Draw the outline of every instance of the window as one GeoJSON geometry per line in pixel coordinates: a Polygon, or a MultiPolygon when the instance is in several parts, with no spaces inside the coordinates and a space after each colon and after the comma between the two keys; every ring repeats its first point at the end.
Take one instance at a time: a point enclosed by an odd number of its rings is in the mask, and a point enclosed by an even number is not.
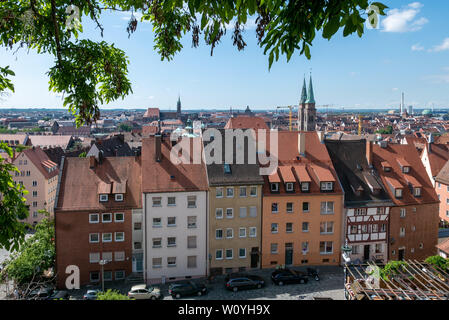
{"type": "Polygon", "coordinates": [[[372,231],[373,233],[377,233],[378,231],[378,225],[377,224],[373,224],[372,227],[372,231]]]}
{"type": "Polygon", "coordinates": [[[197,237],[195,236],[188,236],[187,239],[187,248],[190,249],[197,248],[197,237]]]}
{"type": "Polygon", "coordinates": [[[39,212],[35,211],[33,213],[33,218],[37,218],[38,217],[38,213],[39,212]]]}
{"type": "Polygon", "coordinates": [[[420,243],[419,246],[420,249],[423,249],[423,243],[420,243]]]}
{"type": "Polygon", "coordinates": [[[226,249],[226,259],[233,259],[233,249],[226,249]]]}
{"type": "Polygon", "coordinates": [[[223,198],[223,188],[216,188],[216,198],[223,198]]]}
{"type": "Polygon", "coordinates": [[[89,214],[89,223],[99,223],[99,214],[89,214]]]}
{"type": "Polygon", "coordinates": [[[329,241],[321,241],[320,244],[320,254],[332,254],[333,252],[333,242],[329,241]]]}
{"type": "Polygon", "coordinates": [[[252,206],[251,208],[250,206],[249,215],[249,216],[253,218],[257,217],[257,208],[256,206],[252,206]]]}
{"type": "Polygon", "coordinates": [[[239,228],[239,237],[241,238],[245,238],[246,236],[246,228],[239,228]]]}
{"type": "Polygon", "coordinates": [[[239,258],[246,258],[246,248],[240,248],[239,251],[239,258]]]}
{"type": "Polygon", "coordinates": [[[239,217],[242,218],[246,218],[247,216],[247,208],[245,207],[240,207],[239,212],[239,217]]]}
{"type": "Polygon", "coordinates": [[[395,197],[398,198],[402,198],[402,189],[395,189],[395,197]]]}
{"type": "Polygon", "coordinates": [[[271,208],[271,212],[274,213],[278,213],[278,203],[272,203],[271,208]]]}
{"type": "Polygon", "coordinates": [[[386,232],[386,227],[387,225],[386,224],[382,224],[381,226],[381,230],[379,231],[383,232],[386,232]]]}
{"type": "Polygon", "coordinates": [[[170,206],[176,206],[176,197],[168,197],[167,200],[167,205],[170,206]]]}
{"type": "Polygon", "coordinates": [[[294,183],[289,183],[291,182],[287,183],[286,184],[286,191],[289,192],[293,192],[294,190],[294,183]]]}
{"type": "Polygon", "coordinates": [[[100,273],[97,271],[93,271],[95,272],[90,272],[90,281],[93,282],[99,282],[100,280],[100,273]]]}
{"type": "Polygon", "coordinates": [[[310,211],[309,202],[303,202],[303,207],[302,205],[303,209],[303,212],[308,212],[310,211]]]}
{"type": "Polygon", "coordinates": [[[375,247],[375,253],[381,253],[383,252],[383,248],[382,244],[376,244],[375,247]]]}
{"type": "Polygon", "coordinates": [[[101,194],[100,197],[100,202],[107,202],[108,200],[108,195],[106,194],[101,194]]]}
{"type": "Polygon", "coordinates": [[[293,223],[286,223],[286,232],[288,233],[292,233],[293,231],[293,223]]]}
{"type": "Polygon", "coordinates": [[[405,237],[406,230],[405,227],[401,227],[400,230],[400,237],[405,237]]]}
{"type": "Polygon", "coordinates": [[[118,270],[116,271],[115,272],[115,280],[120,280],[125,279],[125,271],[123,270],[118,270]]]}
{"type": "Polygon", "coordinates": [[[112,260],[112,252],[103,252],[102,255],[102,259],[108,262],[111,262],[112,260]]]}
{"type": "Polygon", "coordinates": [[[115,241],[118,242],[123,242],[125,237],[125,233],[123,232],[115,232],[115,241]]]}
{"type": "Polygon", "coordinates": [[[118,202],[122,202],[124,199],[124,195],[122,194],[115,194],[115,201],[118,202]]]}
{"type": "Polygon", "coordinates": [[[167,257],[167,266],[170,267],[176,267],[176,257],[167,257]]]}
{"type": "Polygon", "coordinates": [[[354,211],[354,215],[357,216],[364,216],[368,213],[367,212],[365,208],[356,208],[354,211]]]}
{"type": "Polygon", "coordinates": [[[334,223],[332,222],[321,222],[320,225],[320,233],[323,234],[333,234],[334,230],[334,223]]]}
{"type": "Polygon", "coordinates": [[[33,193],[33,197],[37,197],[38,194],[37,191],[33,191],[32,195],[33,193]]]}
{"type": "Polygon", "coordinates": [[[227,174],[231,174],[231,169],[229,164],[224,164],[224,173],[227,174]]]}
{"type": "Polygon", "coordinates": [[[247,197],[247,188],[245,187],[240,187],[240,197],[247,197]]]}
{"type": "Polygon", "coordinates": [[[38,202],[36,201],[33,202],[33,207],[37,207],[38,206],[38,202]]]}
{"type": "Polygon", "coordinates": [[[176,237],[168,237],[167,240],[167,247],[176,247],[176,237]]]}
{"type": "Polygon", "coordinates": [[[400,216],[401,218],[405,218],[406,216],[406,209],[405,208],[401,208],[400,211],[400,216]]]}
{"type": "Polygon", "coordinates": [[[414,188],[414,196],[416,197],[420,197],[421,195],[421,188],[417,187],[419,188],[414,188]]]}
{"type": "Polygon", "coordinates": [[[270,186],[272,192],[278,192],[279,190],[279,184],[277,183],[271,183],[270,186]]]}
{"type": "Polygon", "coordinates": [[[142,249],[142,242],[134,242],[133,247],[134,245],[134,250],[138,250],[142,249]]]}
{"type": "Polygon", "coordinates": [[[99,233],[93,233],[89,234],[89,242],[92,243],[99,243],[99,233]]]}
{"type": "Polygon", "coordinates": [[[350,230],[351,230],[350,233],[352,234],[356,234],[358,233],[358,229],[357,225],[351,225],[350,230]]]}
{"type": "Polygon", "coordinates": [[[162,246],[162,238],[153,238],[152,241],[152,247],[155,248],[161,248],[162,246]]]}
{"type": "Polygon", "coordinates": [[[37,186],[37,181],[32,181],[32,186],[35,187],[37,186]]]}
{"type": "Polygon", "coordinates": [[[256,227],[249,227],[249,237],[254,238],[252,237],[256,237],[256,233],[257,235],[256,230],[257,230],[256,227]]]}
{"type": "Polygon", "coordinates": [[[197,266],[197,257],[195,256],[188,256],[187,259],[187,268],[196,268],[197,266]]]}
{"type": "Polygon", "coordinates": [[[124,213],[115,213],[115,217],[114,218],[115,222],[124,222],[124,213]]]}
{"type": "Polygon", "coordinates": [[[124,261],[125,259],[125,252],[123,251],[118,251],[114,252],[114,260],[117,261],[124,261]]]}
{"type": "Polygon", "coordinates": [[[226,197],[231,198],[235,197],[234,196],[234,188],[226,188],[226,197]]]}
{"type": "Polygon", "coordinates": [[[176,217],[167,217],[167,226],[170,227],[175,227],[176,225],[176,217]]]}
{"type": "Polygon", "coordinates": [[[366,225],[362,225],[362,233],[367,233],[368,231],[368,226],[366,225]]]}
{"type": "Polygon", "coordinates": [[[134,225],[134,230],[141,230],[142,228],[142,223],[140,222],[135,222],[134,225]]]}
{"type": "Polygon", "coordinates": [[[270,248],[271,254],[277,254],[278,252],[278,244],[276,243],[271,243],[271,250],[270,248]]]}
{"type": "Polygon", "coordinates": [[[103,233],[102,236],[102,242],[112,242],[112,233],[103,233]]]}
{"type": "Polygon", "coordinates": [[[221,229],[216,229],[216,239],[222,239],[223,237],[223,230],[221,229]]]}
{"type": "Polygon", "coordinates": [[[293,203],[290,202],[286,204],[286,209],[287,213],[292,213],[293,211],[293,203]]]}
{"type": "Polygon", "coordinates": [[[153,218],[153,227],[162,227],[162,223],[161,220],[163,219],[159,218],[153,218]]]}
{"type": "Polygon", "coordinates": [[[333,182],[321,182],[321,191],[332,191],[333,189],[333,182]]]}
{"type": "Polygon", "coordinates": [[[309,232],[309,222],[303,222],[302,225],[302,232],[309,232]]]}
{"type": "Polygon", "coordinates": [[[112,222],[112,214],[110,213],[103,213],[102,216],[102,222],[104,223],[108,223],[112,222]]]}
{"type": "Polygon", "coordinates": [[[227,208],[226,211],[226,218],[231,219],[229,218],[233,218],[233,208],[227,208]]]}
{"type": "Polygon", "coordinates": [[[217,249],[215,253],[215,259],[218,260],[222,260],[223,258],[223,249],[217,249]]]}
{"type": "Polygon", "coordinates": [[[152,267],[155,268],[161,268],[162,266],[162,258],[152,258],[152,267]]]}
{"type": "Polygon", "coordinates": [[[187,224],[189,229],[197,228],[197,217],[195,216],[188,216],[187,219],[187,224]]]}
{"type": "Polygon", "coordinates": [[[233,238],[233,229],[231,228],[227,228],[226,231],[226,238],[229,239],[233,238]]]}
{"type": "Polygon", "coordinates": [[[216,219],[222,219],[223,217],[223,209],[221,208],[216,208],[216,219]]]}
{"type": "Polygon", "coordinates": [[[250,196],[255,197],[257,196],[257,188],[256,186],[252,186],[251,188],[250,186],[250,196]]]}
{"type": "Polygon", "coordinates": [[[310,183],[308,182],[305,182],[301,183],[301,191],[306,192],[308,192],[310,189],[310,183]]]}
{"type": "Polygon", "coordinates": [[[188,196],[187,199],[188,202],[187,207],[190,208],[196,208],[196,196],[188,196]]]}
{"type": "Polygon", "coordinates": [[[152,197],[152,206],[155,207],[161,207],[162,205],[161,197],[152,197]]]}
{"type": "Polygon", "coordinates": [[[381,207],[377,208],[377,214],[379,215],[383,215],[385,212],[385,208],[384,207],[381,207]]]}
{"type": "Polygon", "coordinates": [[[271,226],[271,233],[278,233],[278,224],[276,223],[272,223],[271,226]]]}
{"type": "Polygon", "coordinates": [[[89,262],[92,263],[99,263],[100,257],[100,253],[90,253],[89,256],[89,262]]]}
{"type": "Polygon", "coordinates": [[[321,214],[334,214],[334,202],[321,202],[321,214]]]}
{"type": "Polygon", "coordinates": [[[361,246],[355,245],[353,246],[352,247],[352,254],[355,255],[359,254],[360,251],[359,248],[361,246]]]}
{"type": "Polygon", "coordinates": [[[406,166],[404,166],[403,169],[403,173],[409,173],[410,171],[410,167],[406,166]]]}
{"type": "Polygon", "coordinates": [[[307,242],[302,242],[302,252],[304,255],[308,253],[309,249],[309,243],[307,242]]]}

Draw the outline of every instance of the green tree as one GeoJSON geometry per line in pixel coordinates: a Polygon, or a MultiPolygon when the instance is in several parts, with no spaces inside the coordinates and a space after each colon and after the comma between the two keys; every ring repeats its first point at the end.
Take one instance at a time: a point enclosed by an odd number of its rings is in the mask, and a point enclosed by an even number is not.
{"type": "Polygon", "coordinates": [[[77,156],[80,158],[84,158],[88,155],[87,154],[84,150],[84,152],[82,152],[77,156]]]}
{"type": "MultiPolygon", "coordinates": [[[[124,97],[133,91],[128,76],[128,59],[123,51],[104,41],[96,42],[87,39],[79,40],[79,34],[83,32],[83,20],[89,19],[95,22],[101,35],[104,29],[100,22],[101,14],[106,10],[131,11],[142,15],[142,19],[152,23],[155,35],[154,48],[160,55],[162,60],[169,60],[182,49],[181,38],[187,34],[191,35],[193,48],[199,45],[201,35],[213,54],[213,50],[220,42],[230,25],[234,27],[231,37],[238,50],[245,49],[244,30],[249,17],[256,18],[256,37],[259,45],[268,56],[269,67],[283,54],[289,62],[294,53],[304,54],[309,59],[311,55],[311,45],[319,31],[325,39],[330,39],[342,28],[344,37],[356,33],[360,38],[363,34],[366,19],[374,26],[378,14],[384,15],[385,5],[367,0],[297,0],[293,1],[279,0],[261,0],[241,1],[223,0],[219,1],[203,0],[22,0],[2,0],[0,4],[0,44],[6,48],[23,47],[55,56],[55,64],[48,72],[50,90],[64,94],[64,104],[76,117],[77,124],[94,121],[99,118],[99,105],[124,97]]],[[[129,35],[136,31],[138,22],[133,13],[126,29],[129,35]]],[[[12,86],[7,76],[12,75],[9,69],[2,68],[0,84],[12,86]]]]}
{"type": "Polygon", "coordinates": [[[18,250],[13,253],[6,262],[5,268],[1,271],[3,279],[7,276],[9,280],[13,280],[19,286],[35,281],[37,282],[49,268],[53,268],[55,263],[55,240],[54,221],[44,217],[35,227],[35,233],[31,236],[20,246],[18,250]]]}
{"type": "Polygon", "coordinates": [[[97,296],[97,300],[130,300],[130,298],[126,295],[121,294],[118,290],[116,290],[108,289],[107,291],[98,293],[97,296]]]}
{"type": "Polygon", "coordinates": [[[434,256],[432,256],[427,258],[425,261],[427,263],[433,265],[433,266],[438,268],[443,271],[445,271],[449,270],[449,259],[446,259],[438,255],[434,256]]]}
{"type": "Polygon", "coordinates": [[[121,123],[118,127],[119,130],[121,131],[128,132],[132,131],[132,126],[128,124],[124,123],[121,123]]]}

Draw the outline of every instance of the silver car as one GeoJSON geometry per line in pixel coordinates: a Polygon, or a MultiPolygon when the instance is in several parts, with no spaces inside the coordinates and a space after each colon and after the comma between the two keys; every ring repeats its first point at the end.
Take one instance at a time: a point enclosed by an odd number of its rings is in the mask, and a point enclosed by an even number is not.
{"type": "Polygon", "coordinates": [[[149,299],[153,300],[162,299],[162,295],[159,288],[148,286],[144,284],[139,284],[141,285],[136,285],[132,287],[130,291],[128,292],[128,296],[129,298],[138,300],[139,299],[149,299]]]}

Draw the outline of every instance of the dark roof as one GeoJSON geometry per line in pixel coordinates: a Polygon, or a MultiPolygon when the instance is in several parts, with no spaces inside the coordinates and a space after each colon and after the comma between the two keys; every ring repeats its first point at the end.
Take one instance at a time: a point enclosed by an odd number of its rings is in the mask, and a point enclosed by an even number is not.
{"type": "Polygon", "coordinates": [[[119,157],[128,156],[133,156],[134,154],[128,144],[124,140],[124,135],[116,135],[104,140],[100,140],[94,143],[98,150],[92,149],[89,151],[89,155],[95,155],[98,159],[98,154],[100,151],[103,153],[103,157],[108,157],[121,156],[119,157]]]}
{"type": "Polygon", "coordinates": [[[384,186],[375,169],[369,167],[366,155],[366,140],[356,140],[335,141],[334,140],[325,142],[328,151],[345,193],[345,206],[349,207],[354,206],[372,206],[391,205],[391,200],[386,191],[384,186]],[[369,185],[374,189],[378,189],[379,193],[375,195],[369,185]],[[360,189],[360,195],[356,192],[360,189]]]}
{"type": "MultiPolygon", "coordinates": [[[[245,142],[243,151],[244,153],[243,164],[237,164],[237,154],[236,150],[237,144],[236,139],[233,139],[233,163],[229,165],[230,172],[225,173],[225,157],[226,147],[225,130],[220,129],[222,146],[220,151],[222,151],[221,164],[207,164],[207,172],[209,181],[209,185],[213,186],[222,185],[236,185],[259,184],[264,184],[264,179],[259,173],[259,166],[257,165],[256,147],[254,147],[254,159],[256,163],[249,164],[250,160],[248,157],[248,141],[245,142]]],[[[212,162],[213,157],[207,152],[205,152],[206,159],[206,163],[212,162]]],[[[204,141],[204,148],[212,147],[211,142],[204,141]]],[[[216,135],[213,141],[219,141],[216,135]]]]}
{"type": "Polygon", "coordinates": [[[74,126],[60,126],[58,129],[57,134],[60,135],[64,135],[83,136],[88,136],[91,134],[91,130],[90,126],[83,126],[78,128],[74,126]]]}
{"type": "Polygon", "coordinates": [[[83,148],[78,150],[72,151],[65,151],[60,147],[55,147],[53,148],[48,148],[43,150],[50,159],[51,160],[56,163],[57,163],[59,167],[61,165],[61,161],[63,156],[68,157],[78,157],[81,153],[86,152],[86,154],[89,150],[89,148],[83,148]]]}

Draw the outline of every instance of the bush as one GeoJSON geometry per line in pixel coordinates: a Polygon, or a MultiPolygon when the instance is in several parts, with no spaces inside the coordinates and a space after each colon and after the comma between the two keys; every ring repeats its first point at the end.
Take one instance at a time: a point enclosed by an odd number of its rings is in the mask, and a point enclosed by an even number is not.
{"type": "Polygon", "coordinates": [[[105,292],[101,292],[97,294],[97,300],[130,300],[130,298],[126,295],[121,294],[118,290],[115,290],[109,289],[105,292]]]}

